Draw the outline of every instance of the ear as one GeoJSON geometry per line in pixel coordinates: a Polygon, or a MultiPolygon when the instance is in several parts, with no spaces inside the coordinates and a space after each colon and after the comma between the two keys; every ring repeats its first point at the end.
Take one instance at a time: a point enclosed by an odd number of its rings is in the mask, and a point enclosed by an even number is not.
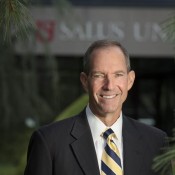
{"type": "Polygon", "coordinates": [[[88,92],[88,78],[86,74],[87,73],[81,72],[80,75],[80,80],[85,91],[88,92]]]}
{"type": "Polygon", "coordinates": [[[134,71],[130,71],[128,74],[128,89],[129,91],[132,87],[134,83],[135,77],[135,72],[134,71]]]}

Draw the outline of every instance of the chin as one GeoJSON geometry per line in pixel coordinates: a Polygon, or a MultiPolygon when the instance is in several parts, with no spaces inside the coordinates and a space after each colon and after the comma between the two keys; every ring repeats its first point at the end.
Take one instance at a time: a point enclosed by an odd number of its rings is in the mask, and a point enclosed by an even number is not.
{"type": "Polygon", "coordinates": [[[103,107],[102,106],[101,111],[104,113],[114,113],[118,110],[116,108],[106,107],[105,108],[103,107]]]}

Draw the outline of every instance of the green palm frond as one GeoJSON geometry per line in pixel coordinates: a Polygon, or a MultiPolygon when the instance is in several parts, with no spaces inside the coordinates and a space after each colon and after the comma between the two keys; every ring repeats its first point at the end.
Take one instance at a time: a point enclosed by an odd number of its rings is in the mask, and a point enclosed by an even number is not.
{"type": "Polygon", "coordinates": [[[8,40],[10,41],[12,36],[18,37],[18,36],[23,38],[24,39],[29,36],[29,33],[36,28],[32,17],[27,7],[27,5],[26,1],[18,0],[1,0],[0,3],[0,24],[1,34],[3,34],[3,38],[4,40],[8,40]]]}
{"type": "Polygon", "coordinates": [[[175,160],[175,145],[173,149],[173,147],[167,151],[167,152],[162,155],[159,156],[154,159],[155,163],[156,162],[153,167],[154,170],[157,171],[161,171],[161,174],[164,175],[165,175],[171,172],[172,165],[170,164],[173,164],[173,160],[175,160]]]}
{"type": "Polygon", "coordinates": [[[157,172],[161,172],[161,175],[175,175],[175,133],[174,131],[173,137],[169,139],[170,143],[170,146],[167,148],[165,148],[165,152],[162,154],[158,156],[154,159],[153,169],[157,172]]]}
{"type": "Polygon", "coordinates": [[[166,35],[166,38],[168,41],[175,42],[175,14],[172,15],[172,16],[165,21],[163,22],[161,26],[166,35]]]}

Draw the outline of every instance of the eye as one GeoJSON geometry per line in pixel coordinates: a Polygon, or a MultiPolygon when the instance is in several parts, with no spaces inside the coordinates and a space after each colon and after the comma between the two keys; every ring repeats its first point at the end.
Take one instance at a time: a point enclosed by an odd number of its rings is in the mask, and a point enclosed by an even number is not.
{"type": "Polygon", "coordinates": [[[120,72],[121,73],[117,73],[116,72],[115,77],[119,77],[124,76],[124,73],[120,72]]]}
{"type": "Polygon", "coordinates": [[[98,79],[102,79],[106,76],[104,74],[100,73],[94,73],[93,72],[92,77],[98,79]]]}

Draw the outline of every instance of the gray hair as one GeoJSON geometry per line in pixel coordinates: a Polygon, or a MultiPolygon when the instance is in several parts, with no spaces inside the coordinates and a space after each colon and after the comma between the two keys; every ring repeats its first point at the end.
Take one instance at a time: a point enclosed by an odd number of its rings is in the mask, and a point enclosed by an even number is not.
{"type": "Polygon", "coordinates": [[[89,47],[85,53],[83,63],[83,69],[84,69],[83,71],[88,75],[90,71],[90,60],[93,52],[98,49],[103,48],[114,46],[115,46],[121,49],[122,53],[124,54],[127,68],[128,73],[131,69],[130,62],[129,54],[125,47],[120,43],[116,41],[104,40],[98,40],[94,42],[89,46],[89,47]]]}

